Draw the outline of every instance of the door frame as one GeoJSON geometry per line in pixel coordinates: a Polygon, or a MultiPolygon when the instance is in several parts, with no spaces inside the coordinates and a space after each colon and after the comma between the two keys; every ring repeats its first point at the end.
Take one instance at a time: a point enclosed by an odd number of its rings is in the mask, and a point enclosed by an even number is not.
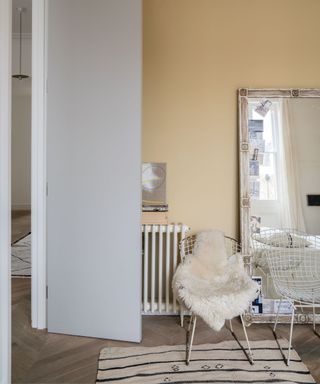
{"type": "Polygon", "coordinates": [[[31,260],[32,267],[31,292],[31,310],[32,328],[43,329],[47,327],[46,293],[47,289],[46,236],[46,199],[47,195],[46,134],[47,74],[47,18],[48,0],[33,0],[32,3],[32,137],[31,184],[31,260]]]}
{"type": "MultiPolygon", "coordinates": [[[[32,307],[31,311],[32,327],[40,329],[46,328],[46,191],[46,92],[47,62],[46,46],[47,38],[47,0],[33,0],[32,11],[32,145],[32,204],[32,307]]],[[[11,86],[12,64],[12,0],[1,0],[0,5],[0,44],[1,48],[0,63],[0,201],[0,305],[0,333],[1,337],[0,350],[0,383],[5,384],[11,382],[11,86]]]]}
{"type": "Polygon", "coordinates": [[[5,384],[11,382],[11,104],[12,46],[12,0],[2,0],[0,3],[0,45],[1,49],[0,62],[0,169],[0,269],[0,337],[1,341],[0,346],[0,383],[5,384]]]}

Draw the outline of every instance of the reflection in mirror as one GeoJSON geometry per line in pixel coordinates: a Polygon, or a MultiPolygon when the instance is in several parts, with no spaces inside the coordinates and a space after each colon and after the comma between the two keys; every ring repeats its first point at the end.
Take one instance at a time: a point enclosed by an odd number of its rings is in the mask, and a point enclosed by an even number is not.
{"type": "MultiPolygon", "coordinates": [[[[270,228],[290,228],[316,235],[320,235],[320,206],[310,204],[310,196],[320,195],[320,126],[320,98],[266,98],[262,99],[249,99],[248,104],[249,163],[249,190],[251,202],[250,219],[250,234],[257,233],[271,234],[270,228]]],[[[265,258],[262,251],[261,241],[256,241],[253,234],[252,246],[254,249],[253,274],[262,276],[263,295],[267,298],[277,298],[270,276],[265,258]]]]}
{"type": "Polygon", "coordinates": [[[320,126],[320,99],[303,98],[299,99],[279,98],[269,99],[250,99],[248,105],[248,121],[250,152],[249,168],[251,207],[251,222],[253,230],[258,230],[259,226],[263,227],[286,228],[293,228],[313,234],[320,234],[319,206],[309,205],[307,196],[320,194],[320,126]],[[263,111],[260,106],[264,106],[263,111]]]}

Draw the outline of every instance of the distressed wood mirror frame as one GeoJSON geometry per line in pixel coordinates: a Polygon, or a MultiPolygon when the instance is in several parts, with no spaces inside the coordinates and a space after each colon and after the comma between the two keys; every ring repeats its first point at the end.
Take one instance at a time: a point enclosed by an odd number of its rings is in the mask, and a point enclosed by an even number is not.
{"type": "MultiPolygon", "coordinates": [[[[320,98],[320,89],[293,88],[283,89],[258,89],[242,88],[238,90],[238,113],[239,135],[239,155],[240,177],[240,224],[242,251],[244,255],[245,263],[249,274],[252,275],[252,258],[250,248],[250,202],[249,179],[249,162],[250,158],[249,149],[248,108],[249,99],[266,98],[320,98]]],[[[248,311],[245,315],[247,325],[254,323],[273,323],[275,319],[276,314],[253,314],[248,311]]],[[[295,323],[313,323],[313,313],[300,313],[295,316],[295,323]]],[[[279,322],[286,323],[290,323],[291,315],[279,314],[279,322]]],[[[320,323],[320,314],[316,314],[316,323],[320,323]]]]}

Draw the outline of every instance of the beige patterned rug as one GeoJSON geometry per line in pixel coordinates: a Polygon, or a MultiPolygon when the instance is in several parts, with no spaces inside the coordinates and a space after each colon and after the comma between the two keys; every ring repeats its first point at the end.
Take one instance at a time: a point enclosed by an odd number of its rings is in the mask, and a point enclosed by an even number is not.
{"type": "MultiPolygon", "coordinates": [[[[114,347],[105,348],[101,350],[98,364],[97,383],[136,383],[161,384],[168,383],[172,384],[233,383],[281,383],[310,384],[315,382],[306,366],[302,362],[297,353],[292,351],[292,361],[289,367],[283,362],[280,352],[275,341],[269,340],[251,342],[255,363],[252,367],[246,359],[242,351],[235,341],[228,341],[216,344],[195,345],[192,351],[190,366],[185,366],[185,346],[181,345],[174,346],[118,348],[114,347]]],[[[279,340],[285,350],[288,344],[287,340],[279,340]]]]}
{"type": "Polygon", "coordinates": [[[24,237],[13,244],[11,250],[11,273],[13,277],[31,277],[31,234],[29,234],[24,237]]]}

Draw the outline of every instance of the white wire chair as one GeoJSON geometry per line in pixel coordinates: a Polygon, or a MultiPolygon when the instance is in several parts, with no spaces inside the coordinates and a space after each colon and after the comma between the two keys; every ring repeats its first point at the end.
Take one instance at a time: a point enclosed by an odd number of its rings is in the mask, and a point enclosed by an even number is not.
{"type": "Polygon", "coordinates": [[[269,284],[270,280],[272,285],[272,280],[267,261],[267,252],[276,248],[303,248],[307,246],[313,248],[320,249],[320,237],[315,235],[310,235],[304,232],[295,229],[285,228],[267,228],[265,229],[261,229],[259,233],[255,233],[251,234],[251,246],[253,258],[253,266],[263,274],[265,278],[265,286],[262,288],[263,294],[267,294],[270,288],[269,284]]]}
{"type": "Polygon", "coordinates": [[[316,331],[315,316],[315,309],[320,307],[320,248],[315,247],[318,243],[319,238],[307,236],[306,238],[312,245],[300,247],[285,247],[272,248],[266,252],[267,261],[270,272],[277,294],[281,297],[273,330],[274,335],[277,341],[276,329],[278,321],[282,300],[285,299],[290,302],[292,309],[288,353],[286,357],[279,343],[278,344],[286,364],[290,365],[290,359],[295,311],[299,308],[312,308],[313,316],[313,330],[316,335],[320,337],[319,333],[316,331]]]}
{"type": "MultiPolygon", "coordinates": [[[[186,364],[189,365],[191,354],[193,342],[197,319],[197,316],[191,313],[189,323],[187,328],[186,343],[186,364]]],[[[233,329],[232,320],[229,320],[230,331],[232,335],[244,353],[250,364],[253,365],[254,363],[253,356],[248,338],[245,324],[243,318],[242,314],[240,314],[240,317],[246,341],[248,351],[246,350],[237,337],[233,329]]],[[[181,261],[184,261],[185,257],[193,254],[193,250],[196,240],[196,235],[191,235],[181,240],[179,246],[181,261]]],[[[241,253],[241,245],[234,239],[225,235],[225,243],[227,255],[229,257],[241,253]]],[[[181,325],[183,328],[183,322],[184,310],[180,309],[181,325]]],[[[180,303],[180,308],[183,307],[183,303],[180,303]]],[[[184,311],[187,311],[186,307],[184,311]]]]}

